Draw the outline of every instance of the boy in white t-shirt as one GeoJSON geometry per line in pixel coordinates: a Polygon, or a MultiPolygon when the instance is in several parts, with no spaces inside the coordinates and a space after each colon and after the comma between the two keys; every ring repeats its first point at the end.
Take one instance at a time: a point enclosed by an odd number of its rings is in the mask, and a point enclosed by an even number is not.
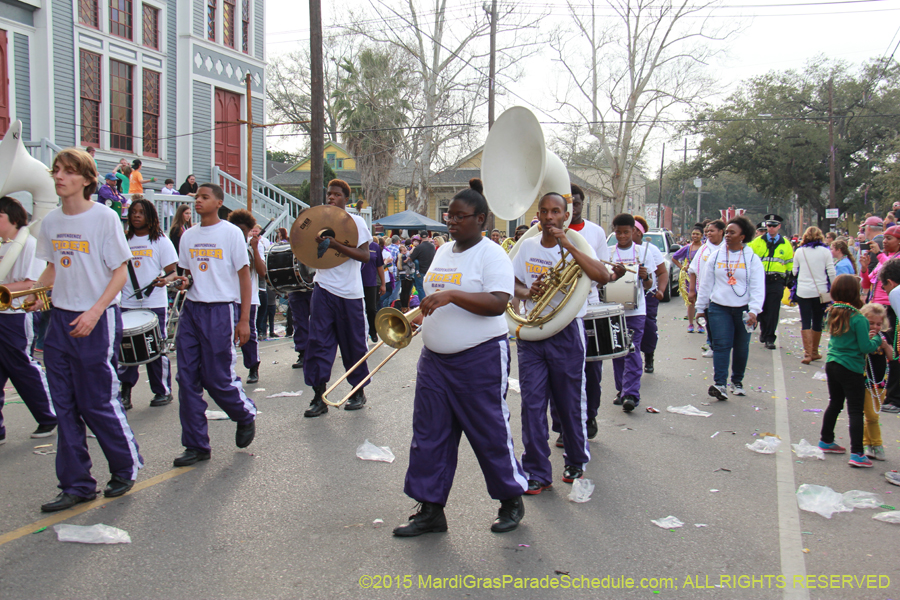
{"type": "MultiPolygon", "coordinates": [[[[35,256],[49,263],[34,287],[53,286],[52,309],[44,346],[48,382],[58,421],[58,443],[56,466],[61,492],[55,500],[40,507],[45,512],[55,512],[92,500],[96,495],[96,482],[92,476],[85,426],[90,427],[108,460],[111,478],[104,492],[107,497],[121,496],[131,489],[143,462],[123,408],[117,397],[117,357],[122,335],[122,322],[119,306],[120,292],[127,278],[126,264],[131,255],[118,215],[108,207],[90,200],[98,181],[96,166],[89,154],[79,149],[65,149],[54,158],[51,171],[62,206],[49,213],[42,221],[35,256]]],[[[39,300],[32,309],[39,310],[43,305],[39,300]]]]}
{"type": "MultiPolygon", "coordinates": [[[[129,225],[126,236],[132,254],[131,267],[137,286],[133,283],[131,270],[123,288],[121,305],[123,313],[132,310],[147,310],[156,314],[162,339],[165,339],[168,300],[164,277],[175,271],[178,258],[173,244],[161,229],[157,212],[152,202],[142,198],[133,201],[128,210],[127,216],[129,225]],[[152,284],[148,292],[143,292],[152,284]]],[[[150,403],[151,407],[165,406],[172,402],[170,360],[165,352],[145,366],[154,396],[150,403]]],[[[131,393],[139,378],[138,366],[119,366],[120,398],[126,411],[132,408],[131,393]]]]}
{"type": "Polygon", "coordinates": [[[635,227],[632,233],[633,243],[644,246],[641,251],[642,263],[646,263],[648,255],[652,255],[653,261],[658,265],[655,271],[648,271],[651,278],[650,286],[644,285],[646,312],[646,316],[644,332],[639,350],[643,353],[644,361],[644,372],[652,374],[654,370],[654,356],[658,341],[658,325],[657,320],[659,304],[664,296],[663,291],[669,284],[669,279],[662,254],[655,244],[649,239],[644,243],[644,235],[649,229],[649,225],[643,217],[635,215],[635,227]]]}
{"type": "Polygon", "coordinates": [[[250,320],[252,287],[250,279],[246,237],[238,227],[219,218],[218,212],[224,200],[224,192],[220,186],[210,183],[199,186],[195,199],[195,209],[201,220],[199,224],[185,231],[180,240],[178,266],[185,270],[182,276],[168,276],[167,280],[181,280],[180,289],[187,290],[176,337],[177,375],[184,453],[174,459],[174,467],[187,466],[211,458],[206,414],[207,403],[202,396],[204,387],[212,398],[237,425],[235,441],[238,448],[246,448],[254,440],[256,408],[252,400],[247,397],[235,369],[237,358],[234,343],[247,344],[251,334],[250,320]]]}
{"type": "MultiPolygon", "coordinates": [[[[366,354],[368,327],[365,315],[364,296],[360,264],[370,260],[369,244],[372,236],[365,221],[360,216],[350,214],[358,229],[357,248],[351,248],[330,237],[329,251],[333,249],[351,258],[337,267],[317,270],[314,280],[315,288],[312,294],[308,337],[303,366],[305,383],[313,388],[315,395],[303,416],[316,418],[329,410],[323,399],[335,358],[336,350],[339,346],[345,369],[350,369],[366,354]]],[[[327,203],[344,210],[350,196],[350,188],[346,182],[336,179],[328,183],[327,203]]],[[[364,389],[360,388],[344,406],[345,410],[359,410],[366,404],[364,389]]],[[[368,368],[365,362],[348,376],[348,382],[354,387],[368,376],[368,368]]]]}
{"type": "Polygon", "coordinates": [[[617,244],[609,247],[610,260],[617,264],[613,269],[613,280],[619,279],[625,275],[624,266],[638,267],[639,282],[638,305],[633,309],[625,311],[626,326],[632,333],[631,340],[635,350],[624,356],[613,359],[614,377],[618,394],[614,404],[623,406],[624,412],[632,412],[640,403],[640,386],[643,369],[640,349],[646,321],[646,305],[644,291],[651,281],[650,273],[657,271],[659,265],[651,252],[644,256],[644,247],[633,243],[633,231],[635,227],[635,220],[632,215],[623,213],[615,217],[612,223],[617,244]]]}
{"type": "MultiPolygon", "coordinates": [[[[31,354],[35,336],[35,315],[21,309],[22,299],[16,299],[9,310],[0,312],[0,378],[0,444],[5,443],[6,437],[2,412],[7,381],[11,381],[19,395],[38,423],[38,427],[31,435],[32,439],[52,436],[58,422],[50,400],[49,387],[41,365],[34,360],[31,354]]],[[[21,251],[7,275],[0,283],[11,292],[16,292],[31,289],[45,267],[44,261],[35,259],[36,239],[28,235],[21,251]]],[[[15,240],[20,228],[28,224],[28,214],[17,200],[11,197],[1,197],[0,202],[0,239],[15,240]]],[[[14,243],[8,242],[0,246],[0,261],[7,256],[14,243]]]]}
{"type": "Polygon", "coordinates": [[[257,315],[260,310],[267,310],[268,306],[260,306],[260,295],[259,291],[260,279],[264,279],[267,273],[262,242],[260,237],[261,229],[257,226],[255,217],[247,209],[238,209],[229,214],[228,221],[241,229],[247,239],[248,258],[253,257],[249,264],[249,269],[251,285],[250,338],[241,348],[244,366],[249,372],[246,383],[253,384],[259,382],[259,332],[257,324],[257,315]]]}
{"type": "MultiPolygon", "coordinates": [[[[547,408],[550,401],[555,405],[564,440],[565,464],[562,480],[568,484],[581,478],[590,456],[586,435],[585,333],[582,320],[587,306],[586,300],[577,317],[563,329],[551,337],[535,341],[517,340],[520,387],[522,391],[523,467],[528,477],[528,494],[538,494],[552,486],[552,473],[548,440],[547,408]]],[[[530,311],[534,306],[533,298],[541,296],[547,284],[542,278],[559,261],[563,248],[567,254],[567,260],[575,260],[587,277],[601,285],[608,281],[609,273],[590,248],[588,253],[580,252],[566,236],[563,227],[568,216],[566,200],[561,194],[551,193],[541,197],[538,208],[542,234],[523,241],[513,261],[516,297],[526,301],[526,310],[530,311]]],[[[562,294],[558,292],[543,314],[560,304],[562,294]]]]}

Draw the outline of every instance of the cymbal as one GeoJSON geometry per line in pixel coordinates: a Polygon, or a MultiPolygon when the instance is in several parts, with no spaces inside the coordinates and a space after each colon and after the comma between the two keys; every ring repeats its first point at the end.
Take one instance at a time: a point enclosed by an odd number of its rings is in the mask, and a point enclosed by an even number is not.
{"type": "Polygon", "coordinates": [[[345,210],[329,205],[321,205],[308,208],[301,212],[291,227],[290,242],[293,254],[304,265],[317,269],[334,268],[350,258],[330,248],[320,259],[317,255],[318,245],[315,238],[320,235],[327,235],[347,246],[355,248],[358,246],[358,230],[355,222],[345,210]]]}

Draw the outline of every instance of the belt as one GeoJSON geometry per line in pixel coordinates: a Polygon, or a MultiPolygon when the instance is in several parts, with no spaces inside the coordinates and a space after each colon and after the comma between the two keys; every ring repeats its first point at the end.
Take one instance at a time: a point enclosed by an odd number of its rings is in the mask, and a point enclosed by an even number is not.
{"type": "Polygon", "coordinates": [[[783,273],[766,273],[766,282],[783,282],[786,275],[783,273]]]}

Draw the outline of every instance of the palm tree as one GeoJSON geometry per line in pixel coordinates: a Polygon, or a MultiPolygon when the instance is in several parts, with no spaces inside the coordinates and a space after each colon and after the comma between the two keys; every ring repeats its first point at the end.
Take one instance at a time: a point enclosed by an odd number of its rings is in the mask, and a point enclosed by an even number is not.
{"type": "Polygon", "coordinates": [[[366,201],[373,207],[374,218],[385,217],[390,173],[394,165],[394,158],[403,136],[403,129],[407,122],[410,105],[406,97],[409,90],[406,79],[407,72],[390,52],[368,48],[361,51],[354,61],[346,60],[340,65],[345,73],[333,95],[344,142],[355,157],[366,201]]]}

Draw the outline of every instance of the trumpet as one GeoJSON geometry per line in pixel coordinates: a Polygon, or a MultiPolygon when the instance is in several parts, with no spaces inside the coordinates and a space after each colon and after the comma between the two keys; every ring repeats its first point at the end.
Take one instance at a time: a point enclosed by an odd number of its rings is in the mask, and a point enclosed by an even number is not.
{"type": "MultiPolygon", "coordinates": [[[[50,301],[47,294],[53,286],[44,287],[12,292],[5,286],[0,286],[0,311],[6,311],[11,309],[13,301],[17,298],[31,295],[35,295],[37,299],[43,302],[42,312],[50,308],[50,301]]],[[[27,309],[36,304],[36,300],[23,302],[20,308],[27,309]]]]}
{"type": "Polygon", "coordinates": [[[322,399],[327,405],[337,407],[343,404],[363,386],[366,382],[401,350],[409,345],[414,337],[418,334],[418,330],[413,331],[412,322],[422,313],[419,307],[404,313],[389,306],[378,311],[375,320],[375,328],[381,340],[374,346],[352,367],[326,390],[322,399]],[[374,368],[364,380],[360,382],[338,402],[332,402],[326,398],[336,387],[358,368],[377,350],[385,343],[394,349],[385,359],[374,368]]]}

